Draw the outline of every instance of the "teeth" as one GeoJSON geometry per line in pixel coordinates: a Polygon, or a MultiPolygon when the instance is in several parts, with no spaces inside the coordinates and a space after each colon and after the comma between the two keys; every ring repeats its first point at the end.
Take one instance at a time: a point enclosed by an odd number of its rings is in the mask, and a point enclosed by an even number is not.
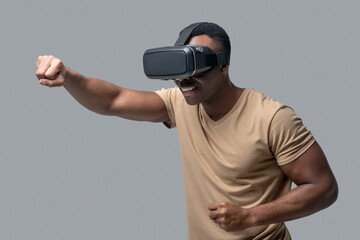
{"type": "Polygon", "coordinates": [[[181,90],[185,92],[188,91],[194,90],[196,88],[194,87],[181,87],[181,90]]]}

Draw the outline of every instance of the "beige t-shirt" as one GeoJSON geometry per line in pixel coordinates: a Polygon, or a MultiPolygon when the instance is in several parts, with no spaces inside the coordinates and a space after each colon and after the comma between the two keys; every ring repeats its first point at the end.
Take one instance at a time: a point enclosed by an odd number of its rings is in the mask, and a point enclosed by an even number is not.
{"type": "Polygon", "coordinates": [[[156,92],[164,101],[171,121],[167,123],[168,127],[176,127],[178,131],[182,162],[188,223],[188,239],[195,240],[200,240],[279,239],[292,239],[283,223],[260,226],[236,232],[227,232],[223,230],[208,217],[209,211],[207,207],[210,203],[224,201],[233,203],[245,208],[250,208],[276,199],[290,190],[291,182],[282,172],[279,165],[283,165],[295,160],[309,148],[315,141],[311,133],[304,126],[300,118],[296,116],[293,110],[252,89],[246,88],[232,109],[221,119],[214,121],[208,116],[201,104],[193,106],[187,104],[182,94],[178,88],[160,90],[156,92]]]}

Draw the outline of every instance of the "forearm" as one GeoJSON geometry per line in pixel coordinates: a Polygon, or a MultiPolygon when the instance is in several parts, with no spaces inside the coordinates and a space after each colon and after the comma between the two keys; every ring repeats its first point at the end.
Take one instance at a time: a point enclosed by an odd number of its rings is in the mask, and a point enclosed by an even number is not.
{"type": "Polygon", "coordinates": [[[312,146],[295,161],[285,165],[281,166],[282,171],[298,186],[274,201],[249,209],[250,214],[256,225],[260,225],[287,221],[307,216],[323,209],[329,206],[336,201],[338,194],[338,187],[336,179],[331,170],[324,153],[318,143],[316,141],[312,146]]]}
{"type": "Polygon", "coordinates": [[[308,184],[303,184],[295,188],[274,201],[249,209],[249,217],[251,225],[255,226],[275,223],[288,221],[308,216],[329,206],[336,200],[337,194],[337,186],[329,184],[329,187],[319,189],[315,184],[310,183],[308,184]]]}
{"type": "Polygon", "coordinates": [[[64,86],[67,91],[81,104],[90,110],[100,114],[117,116],[128,119],[141,121],[162,122],[170,121],[164,101],[154,92],[146,91],[139,91],[123,88],[111,83],[95,78],[86,77],[66,67],[61,60],[53,56],[44,55],[38,57],[36,64],[36,74],[39,84],[49,87],[57,87],[64,86]]]}
{"type": "Polygon", "coordinates": [[[114,101],[119,95],[121,91],[121,88],[112,83],[95,78],[86,77],[74,71],[69,68],[65,67],[64,80],[64,86],[67,91],[82,105],[88,109],[95,112],[100,114],[111,115],[111,107],[114,101]]]}

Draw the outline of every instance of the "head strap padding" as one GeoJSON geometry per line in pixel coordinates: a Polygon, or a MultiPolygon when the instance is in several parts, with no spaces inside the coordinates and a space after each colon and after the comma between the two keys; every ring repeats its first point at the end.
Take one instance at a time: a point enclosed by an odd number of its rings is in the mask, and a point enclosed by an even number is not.
{"type": "Polygon", "coordinates": [[[180,46],[184,45],[189,41],[191,34],[195,28],[202,24],[206,22],[198,22],[190,25],[181,31],[179,37],[176,42],[175,45],[176,46],[180,46]]]}

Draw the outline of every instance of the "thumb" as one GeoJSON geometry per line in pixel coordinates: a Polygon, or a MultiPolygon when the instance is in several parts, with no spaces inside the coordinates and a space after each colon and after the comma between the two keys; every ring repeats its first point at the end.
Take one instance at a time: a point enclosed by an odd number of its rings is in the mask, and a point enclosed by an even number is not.
{"type": "Polygon", "coordinates": [[[38,83],[44,86],[51,87],[57,87],[62,86],[64,82],[64,78],[62,74],[60,72],[57,77],[52,80],[50,80],[46,78],[42,78],[38,80],[38,83]]]}

